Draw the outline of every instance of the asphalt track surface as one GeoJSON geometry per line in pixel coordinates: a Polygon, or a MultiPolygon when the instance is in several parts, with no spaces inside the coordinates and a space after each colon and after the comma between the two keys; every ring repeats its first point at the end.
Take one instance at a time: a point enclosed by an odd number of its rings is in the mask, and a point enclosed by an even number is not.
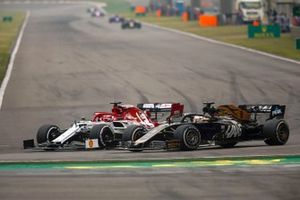
{"type": "MultiPolygon", "coordinates": [[[[107,18],[92,18],[86,13],[87,5],[48,5],[44,4],[30,5],[1,5],[0,10],[13,9],[30,10],[30,17],[15,62],[10,81],[6,90],[0,116],[0,158],[1,162],[14,161],[42,161],[61,160],[68,161],[113,160],[163,159],[176,158],[196,158],[218,156],[239,156],[289,154],[300,154],[299,118],[300,82],[300,65],[225,46],[214,44],[171,32],[145,26],[140,30],[121,30],[120,25],[107,23],[107,18]],[[22,150],[22,140],[35,137],[36,131],[41,124],[50,123],[57,124],[62,127],[68,127],[75,119],[79,119],[83,116],[89,118],[94,111],[110,111],[112,101],[119,101],[132,104],[143,102],[181,102],[185,104],[185,110],[193,112],[201,111],[203,101],[214,101],[218,104],[236,103],[240,104],[271,103],[287,104],[286,117],[291,129],[290,141],[284,146],[267,146],[262,142],[241,143],[233,149],[209,148],[191,152],[169,152],[161,151],[138,153],[114,150],[104,151],[87,151],[35,152],[22,150]]],[[[0,171],[0,199],[59,199],[63,197],[67,199],[179,199],[215,199],[255,199],[263,197],[265,199],[298,199],[300,195],[298,188],[300,175],[298,166],[263,166],[261,167],[246,167],[186,169],[185,168],[165,170],[155,169],[148,171],[136,170],[132,171],[118,170],[113,173],[102,170],[75,171],[71,170],[34,172],[12,171],[0,171]]]]}

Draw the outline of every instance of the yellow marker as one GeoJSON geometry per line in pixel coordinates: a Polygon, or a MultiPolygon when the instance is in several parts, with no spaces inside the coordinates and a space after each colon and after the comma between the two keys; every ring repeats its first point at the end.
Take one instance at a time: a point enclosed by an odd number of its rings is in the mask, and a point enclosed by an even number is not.
{"type": "Polygon", "coordinates": [[[155,165],[152,165],[152,167],[177,167],[177,165],[175,164],[159,164],[155,165]]]}
{"type": "Polygon", "coordinates": [[[93,141],[91,140],[90,139],[88,143],[90,148],[94,147],[93,146],[93,141]]]}
{"type": "Polygon", "coordinates": [[[216,165],[234,165],[235,164],[234,161],[226,160],[218,160],[220,161],[216,161],[215,164],[216,165]]]}

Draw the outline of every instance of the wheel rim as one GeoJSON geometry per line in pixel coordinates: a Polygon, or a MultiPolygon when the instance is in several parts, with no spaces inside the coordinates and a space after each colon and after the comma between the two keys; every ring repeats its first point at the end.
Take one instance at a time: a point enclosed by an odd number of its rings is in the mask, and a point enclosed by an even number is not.
{"type": "Polygon", "coordinates": [[[106,146],[107,143],[109,143],[113,142],[114,138],[114,136],[110,129],[106,127],[104,128],[100,131],[100,139],[103,145],[106,146]]]}
{"type": "Polygon", "coordinates": [[[135,131],[132,136],[132,141],[135,141],[142,137],[144,134],[144,132],[140,129],[139,129],[135,131]]]}
{"type": "Polygon", "coordinates": [[[50,142],[59,136],[59,129],[56,127],[52,127],[48,130],[47,135],[47,142],[50,142]]]}
{"type": "Polygon", "coordinates": [[[186,131],[185,136],[185,141],[187,146],[192,147],[197,147],[199,143],[200,139],[200,136],[197,130],[193,129],[190,129],[186,131]]]}
{"type": "Polygon", "coordinates": [[[287,125],[285,123],[281,123],[278,125],[277,132],[277,136],[279,140],[280,141],[285,143],[288,139],[289,135],[289,131],[287,125]]]}

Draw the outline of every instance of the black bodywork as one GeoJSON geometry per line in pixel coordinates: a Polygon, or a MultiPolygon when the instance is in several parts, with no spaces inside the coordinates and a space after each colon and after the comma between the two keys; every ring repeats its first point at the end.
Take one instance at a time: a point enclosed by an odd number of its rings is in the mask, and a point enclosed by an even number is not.
{"type": "Polygon", "coordinates": [[[121,28],[124,29],[140,29],[142,27],[141,23],[137,22],[134,20],[124,20],[121,25],[121,28]]]}
{"type": "Polygon", "coordinates": [[[115,16],[111,16],[109,19],[109,23],[120,23],[124,22],[125,19],[123,17],[116,15],[115,16]]]}
{"type": "Polygon", "coordinates": [[[207,104],[203,109],[203,114],[191,114],[184,116],[181,122],[184,123],[187,118],[192,118],[198,116],[203,116],[207,114],[209,119],[206,123],[188,123],[195,126],[201,133],[202,138],[205,140],[225,140],[223,133],[226,128],[221,126],[228,125],[221,120],[225,119],[222,117],[229,117],[233,120],[239,123],[241,127],[241,131],[240,135],[237,139],[237,141],[256,140],[254,139],[260,140],[264,139],[263,128],[264,124],[268,121],[274,119],[282,119],[284,118],[286,106],[284,105],[239,105],[238,108],[242,110],[246,111],[251,115],[248,121],[242,120],[234,117],[229,113],[221,114],[222,111],[211,106],[211,104],[207,104]]]}
{"type": "Polygon", "coordinates": [[[131,150],[153,148],[159,143],[159,148],[178,148],[182,150],[194,150],[198,148],[202,145],[219,145],[223,147],[232,147],[239,142],[253,140],[264,140],[267,145],[283,145],[287,142],[289,135],[289,129],[287,124],[284,119],[286,105],[269,105],[265,104],[255,105],[241,105],[237,106],[231,105],[222,105],[216,108],[213,105],[213,103],[206,103],[203,109],[203,114],[187,114],[181,118],[180,122],[168,122],[168,124],[161,125],[161,130],[158,126],[157,130],[144,131],[136,141],[127,141],[127,147],[131,150]]]}

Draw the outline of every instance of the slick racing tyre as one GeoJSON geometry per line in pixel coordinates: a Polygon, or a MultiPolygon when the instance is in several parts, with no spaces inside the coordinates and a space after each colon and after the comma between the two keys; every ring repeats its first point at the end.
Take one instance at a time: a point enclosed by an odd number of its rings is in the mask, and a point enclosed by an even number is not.
{"type": "Polygon", "coordinates": [[[108,126],[110,125],[104,124],[94,125],[90,132],[90,139],[98,139],[99,148],[102,149],[102,148],[111,147],[113,144],[114,146],[114,134],[113,130],[108,126]]]}
{"type": "Polygon", "coordinates": [[[144,128],[140,126],[134,125],[130,125],[132,126],[127,127],[122,136],[122,141],[135,141],[142,137],[145,133],[144,128]]]}
{"type": "Polygon", "coordinates": [[[55,139],[59,136],[61,135],[61,133],[59,127],[55,125],[42,125],[38,130],[36,140],[37,138],[37,143],[40,144],[44,143],[48,143],[55,139]]]}
{"type": "Polygon", "coordinates": [[[174,138],[180,141],[180,149],[183,150],[187,151],[192,150],[196,150],[200,144],[201,142],[201,135],[199,131],[195,126],[191,125],[182,125],[177,128],[174,133],[174,138]]]}
{"type": "Polygon", "coordinates": [[[127,26],[124,22],[121,26],[122,29],[126,29],[127,27],[127,26]]]}
{"type": "Polygon", "coordinates": [[[283,145],[288,141],[289,135],[289,129],[288,125],[285,120],[281,119],[274,119],[267,121],[264,125],[263,129],[263,133],[265,137],[265,138],[264,142],[269,145],[283,145]]]}
{"type": "MultiPolygon", "coordinates": [[[[142,126],[132,125],[128,127],[127,127],[124,132],[122,136],[122,142],[133,142],[137,140],[143,136],[144,134],[145,136],[145,130],[142,126]]],[[[137,152],[138,151],[142,151],[143,145],[141,144],[142,145],[135,146],[131,146],[129,150],[137,152]]]]}

